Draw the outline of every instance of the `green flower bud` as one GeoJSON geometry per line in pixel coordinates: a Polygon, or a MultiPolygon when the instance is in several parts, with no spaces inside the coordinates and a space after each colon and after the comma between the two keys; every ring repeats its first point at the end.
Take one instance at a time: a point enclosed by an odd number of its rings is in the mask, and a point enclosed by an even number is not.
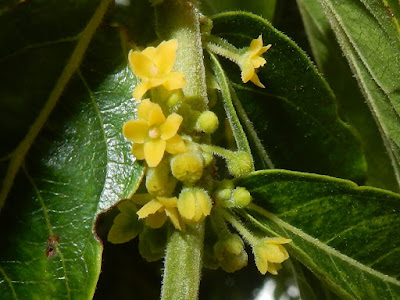
{"type": "Polygon", "coordinates": [[[233,190],[230,203],[231,202],[232,203],[234,207],[238,207],[239,208],[247,206],[250,202],[251,202],[252,198],[249,192],[246,188],[242,187],[236,187],[235,190],[233,190]]]}
{"type": "Polygon", "coordinates": [[[203,174],[204,164],[204,160],[202,155],[198,152],[194,152],[190,151],[191,152],[187,152],[180,154],[176,155],[175,154],[171,160],[171,170],[174,177],[182,182],[193,183],[197,181],[201,178],[203,174]]]}
{"type": "Polygon", "coordinates": [[[178,90],[169,91],[170,95],[168,98],[166,103],[168,107],[174,107],[181,103],[185,98],[182,89],[176,89],[178,90]]]}
{"type": "Polygon", "coordinates": [[[219,262],[222,269],[227,272],[234,272],[242,268],[247,265],[248,257],[246,252],[244,248],[244,244],[242,239],[236,234],[230,234],[225,238],[217,242],[214,246],[214,252],[219,262]]]}
{"type": "Polygon", "coordinates": [[[211,134],[212,133],[218,128],[219,123],[218,118],[214,112],[210,111],[205,111],[201,113],[201,114],[197,119],[195,127],[197,131],[211,134]]]}
{"type": "Polygon", "coordinates": [[[252,159],[250,155],[245,152],[237,152],[233,154],[231,158],[227,160],[227,166],[229,171],[232,176],[238,177],[246,175],[252,171],[252,159]]]}
{"type": "Polygon", "coordinates": [[[177,205],[178,206],[178,210],[183,219],[188,223],[197,223],[203,221],[211,212],[212,205],[212,201],[206,191],[196,188],[185,188],[180,193],[177,205]]]}
{"type": "Polygon", "coordinates": [[[149,193],[155,196],[161,196],[166,197],[170,196],[173,192],[177,183],[176,179],[172,177],[170,171],[168,163],[163,160],[157,167],[153,168],[148,168],[146,175],[146,187],[149,193]]]}
{"type": "Polygon", "coordinates": [[[233,188],[234,190],[234,185],[232,181],[230,180],[224,180],[220,183],[219,184],[217,189],[214,193],[214,196],[216,204],[219,205],[224,205],[224,203],[230,199],[232,192],[233,188]]]}

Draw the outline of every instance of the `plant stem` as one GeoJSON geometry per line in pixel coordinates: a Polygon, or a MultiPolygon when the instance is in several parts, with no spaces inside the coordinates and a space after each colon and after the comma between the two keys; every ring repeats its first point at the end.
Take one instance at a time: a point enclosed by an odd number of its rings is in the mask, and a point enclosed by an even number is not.
{"type": "MultiPolygon", "coordinates": [[[[174,69],[180,71],[184,74],[187,84],[183,90],[186,99],[196,106],[200,110],[207,109],[208,105],[202,44],[199,19],[199,14],[196,7],[198,1],[180,0],[164,0],[162,4],[156,7],[157,22],[156,27],[159,38],[165,40],[178,39],[178,47],[174,69]]],[[[188,226],[185,232],[174,230],[168,242],[166,253],[162,292],[161,299],[166,300],[194,300],[198,298],[200,279],[202,264],[202,258],[204,239],[204,222],[194,227],[188,226]]]]}
{"type": "Polygon", "coordinates": [[[204,236],[204,222],[198,224],[195,228],[190,227],[189,226],[185,232],[174,230],[168,242],[164,266],[165,265],[162,291],[161,296],[161,300],[194,300],[198,298],[198,294],[201,274],[204,236]]]}

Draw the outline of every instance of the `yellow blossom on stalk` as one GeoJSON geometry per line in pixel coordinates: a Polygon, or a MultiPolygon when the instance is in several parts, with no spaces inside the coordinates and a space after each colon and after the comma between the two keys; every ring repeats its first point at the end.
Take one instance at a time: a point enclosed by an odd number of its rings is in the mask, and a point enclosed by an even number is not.
{"type": "Polygon", "coordinates": [[[156,167],[162,159],[165,151],[171,154],[176,154],[186,152],[186,147],[183,140],[177,133],[183,119],[179,114],[173,113],[166,118],[163,113],[161,108],[158,104],[152,103],[149,99],[145,99],[138,105],[138,119],[126,122],[123,127],[123,132],[126,138],[133,142],[132,153],[137,159],[141,160],[145,159],[147,163],[150,167],[156,167]]]}
{"type": "Polygon", "coordinates": [[[149,194],[136,194],[132,199],[132,201],[138,204],[144,204],[141,209],[136,212],[140,220],[141,219],[146,218],[146,223],[149,227],[154,228],[158,228],[162,227],[168,218],[169,218],[176,229],[182,230],[184,224],[182,223],[177,207],[177,203],[178,199],[175,197],[168,198],[164,197],[154,197],[149,194]]]}
{"type": "Polygon", "coordinates": [[[253,250],[255,258],[256,265],[258,269],[263,275],[269,272],[272,274],[277,275],[277,271],[281,268],[281,264],[284,260],[288,259],[289,255],[287,251],[282,244],[286,244],[292,241],[290,239],[282,238],[264,238],[259,241],[256,245],[253,245],[253,250]]]}
{"type": "Polygon", "coordinates": [[[261,55],[269,49],[272,45],[263,46],[262,35],[260,35],[257,39],[253,39],[248,49],[245,53],[241,55],[241,57],[238,62],[239,66],[241,69],[241,74],[242,80],[245,84],[249,81],[253,82],[256,85],[262,88],[266,87],[260,82],[260,81],[255,71],[254,70],[265,65],[266,61],[261,55]]]}
{"type": "Polygon", "coordinates": [[[175,63],[176,52],[178,47],[178,40],[163,41],[157,48],[152,47],[148,47],[142,51],[130,51],[128,56],[131,67],[134,73],[142,80],[135,88],[133,92],[133,97],[139,101],[148,90],[155,87],[162,86],[168,90],[173,90],[182,88],[186,85],[186,81],[182,72],[178,71],[171,71],[175,63]]]}

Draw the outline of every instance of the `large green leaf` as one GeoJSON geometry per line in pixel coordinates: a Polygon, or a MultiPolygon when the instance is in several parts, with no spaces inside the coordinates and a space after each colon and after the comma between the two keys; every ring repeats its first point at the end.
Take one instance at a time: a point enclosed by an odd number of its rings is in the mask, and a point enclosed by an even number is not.
{"type": "Polygon", "coordinates": [[[318,175],[276,170],[256,172],[244,178],[237,180],[237,184],[246,187],[252,194],[255,204],[244,216],[265,232],[291,238],[292,242],[288,246],[289,251],[337,294],[346,299],[398,299],[400,295],[400,283],[398,279],[400,272],[399,256],[400,242],[400,196],[390,192],[367,187],[360,187],[349,181],[318,175]]]}
{"type": "MultiPolygon", "coordinates": [[[[136,80],[127,66],[126,53],[120,38],[119,29],[104,26],[94,35],[96,27],[88,33],[87,29],[95,17],[99,23],[105,13],[108,2],[90,1],[77,3],[73,8],[67,5],[64,11],[58,2],[46,1],[42,3],[33,1],[4,13],[0,18],[0,24],[8,24],[8,32],[1,31],[1,68],[7,76],[1,79],[0,86],[2,114],[8,119],[1,118],[3,139],[10,143],[2,144],[2,154],[10,152],[24,136],[29,126],[39,118],[44,118],[43,127],[27,145],[30,151],[18,159],[24,162],[24,166],[12,182],[12,187],[1,215],[0,270],[0,299],[89,299],[93,296],[100,270],[102,246],[93,233],[94,222],[98,212],[131,195],[137,187],[143,174],[143,166],[135,162],[130,152],[130,144],[124,139],[121,129],[124,122],[134,117],[135,104],[130,97],[136,80]],[[50,101],[57,102],[59,97],[59,102],[51,114],[43,115],[39,108],[50,101]],[[36,22],[25,26],[27,16],[36,22]],[[6,128],[12,138],[7,139],[6,128]],[[102,9],[103,15],[95,15],[102,9]]],[[[13,155],[21,155],[14,151],[13,155]]]]}
{"type": "Polygon", "coordinates": [[[321,4],[316,1],[310,0],[297,0],[317,65],[329,83],[334,92],[339,103],[339,112],[349,124],[356,128],[360,135],[365,153],[368,166],[366,184],[395,191],[399,189],[391,163],[375,120],[369,109],[345,58],[342,54],[340,47],[334,36],[334,32],[331,28],[328,20],[324,14],[321,4]]]}
{"type": "Polygon", "coordinates": [[[399,25],[400,5],[399,1],[368,1],[360,0],[354,1],[318,0],[322,5],[345,55],[358,81],[360,87],[366,98],[371,110],[375,117],[383,134],[388,151],[399,183],[400,161],[400,135],[398,129],[400,125],[399,111],[400,113],[400,92],[400,29],[399,25]]]}
{"type": "Polygon", "coordinates": [[[245,1],[241,0],[220,0],[216,1],[212,0],[201,0],[202,6],[202,10],[209,15],[234,10],[239,10],[248,11],[259,15],[271,21],[274,18],[275,8],[277,4],[277,0],[262,0],[264,1],[256,0],[249,0],[245,1]]]}
{"type": "MultiPolygon", "coordinates": [[[[213,33],[229,41],[238,47],[248,46],[251,40],[262,34],[265,44],[272,44],[272,48],[265,53],[267,64],[261,68],[258,75],[267,88],[261,89],[250,83],[244,84],[240,82],[240,74],[237,66],[227,61],[222,62],[232,82],[241,104],[236,107],[250,138],[250,142],[254,149],[258,142],[252,138],[252,128],[246,125],[246,114],[252,123],[270,158],[276,167],[280,168],[320,173],[359,181],[363,180],[366,166],[360,143],[355,137],[349,127],[339,119],[333,95],[327,84],[318,73],[312,63],[300,49],[287,37],[272,27],[269,23],[257,16],[247,13],[231,12],[216,16],[213,20],[214,24],[213,33]]],[[[266,163],[263,157],[255,157],[258,168],[265,168],[266,163]]]]}

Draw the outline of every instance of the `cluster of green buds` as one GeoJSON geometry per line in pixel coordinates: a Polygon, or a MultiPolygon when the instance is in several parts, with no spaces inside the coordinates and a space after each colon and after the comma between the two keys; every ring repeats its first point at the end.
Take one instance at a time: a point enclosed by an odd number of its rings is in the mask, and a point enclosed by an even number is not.
{"type": "MultiPolygon", "coordinates": [[[[133,97],[137,104],[137,118],[126,122],[123,127],[123,134],[132,143],[132,155],[146,166],[145,179],[139,189],[146,193],[137,193],[118,205],[119,213],[115,219],[107,239],[113,243],[125,243],[139,234],[141,253],[149,260],[159,259],[162,254],[159,247],[160,239],[154,238],[156,231],[172,226],[173,230],[185,231],[188,226],[195,226],[209,218],[211,226],[209,230],[215,238],[210,245],[204,245],[212,267],[220,267],[228,272],[233,272],[247,265],[248,258],[244,241],[252,245],[256,259],[256,264],[262,273],[269,272],[275,274],[279,264],[288,258],[286,250],[280,245],[289,241],[281,238],[270,242],[261,242],[253,237],[248,237],[250,233],[235,225],[235,210],[244,208],[251,203],[252,197],[246,188],[235,185],[231,179],[249,174],[254,168],[251,154],[243,151],[232,151],[212,144],[211,135],[216,132],[220,124],[216,113],[208,109],[208,103],[197,103],[185,96],[183,89],[187,83],[183,72],[173,70],[178,46],[178,40],[162,41],[157,47],[148,47],[141,51],[130,51],[128,59],[132,70],[141,81],[133,90],[133,97]],[[219,181],[217,156],[224,159],[226,168],[231,178],[219,181]],[[243,238],[227,229],[230,222],[243,238]]],[[[213,41],[207,45],[210,50],[229,58],[238,64],[242,71],[242,78],[244,82],[250,81],[263,88],[254,70],[265,64],[265,59],[260,56],[271,46],[263,47],[261,35],[245,50],[224,49],[225,42],[213,41]]]]}

